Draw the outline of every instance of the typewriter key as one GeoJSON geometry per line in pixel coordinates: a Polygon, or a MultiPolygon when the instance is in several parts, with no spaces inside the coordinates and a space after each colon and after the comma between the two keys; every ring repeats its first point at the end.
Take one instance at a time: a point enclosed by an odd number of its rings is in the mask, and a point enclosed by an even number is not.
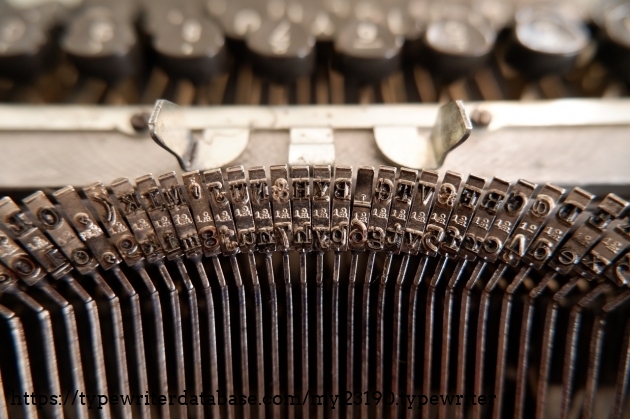
{"type": "Polygon", "coordinates": [[[587,27],[572,15],[557,10],[528,8],[518,12],[516,19],[517,21],[507,48],[505,58],[506,62],[529,78],[535,79],[550,74],[562,74],[573,68],[578,57],[585,49],[589,42],[589,35],[587,27]]]}
{"type": "Polygon", "coordinates": [[[227,37],[233,39],[242,40],[249,34],[259,29],[264,21],[266,17],[260,4],[251,0],[240,2],[224,0],[210,0],[207,5],[210,15],[217,19],[221,25],[227,37]]]}
{"type": "Polygon", "coordinates": [[[401,56],[401,49],[404,41],[404,37],[394,35],[384,26],[368,21],[353,21],[342,27],[337,35],[334,43],[335,55],[335,65],[350,79],[360,84],[376,82],[389,76],[400,68],[401,56]]]}
{"type": "Polygon", "coordinates": [[[225,40],[218,26],[207,19],[199,17],[182,17],[181,23],[163,26],[154,33],[153,46],[158,54],[160,64],[168,74],[175,78],[187,78],[196,83],[208,82],[212,77],[224,72],[227,67],[227,53],[225,49],[225,40]]]}
{"type": "Polygon", "coordinates": [[[120,13],[111,8],[99,6],[87,9],[73,20],[61,42],[62,48],[70,57],[81,73],[109,81],[113,81],[136,75],[139,71],[140,63],[138,40],[133,27],[124,17],[126,13],[120,13]]]}
{"type": "Polygon", "coordinates": [[[318,41],[331,41],[341,21],[336,15],[326,10],[326,8],[318,2],[290,2],[287,7],[287,18],[291,21],[304,27],[311,35],[315,36],[318,41]]]}
{"type": "Polygon", "coordinates": [[[148,35],[153,35],[169,26],[177,26],[182,24],[186,17],[195,15],[200,18],[200,13],[188,2],[184,2],[180,4],[168,0],[153,3],[145,9],[141,21],[142,28],[148,35]]]}
{"type": "Polygon", "coordinates": [[[0,15],[0,77],[6,77],[19,80],[29,80],[41,74],[51,64],[53,56],[52,39],[45,26],[28,20],[24,13],[10,13],[0,15]]]}
{"type": "Polygon", "coordinates": [[[424,41],[427,48],[426,53],[421,62],[426,65],[436,78],[446,82],[450,82],[460,78],[473,75],[479,68],[485,64],[494,45],[496,34],[490,25],[483,16],[465,7],[458,7],[440,14],[438,18],[429,23],[424,36],[424,41]]]}
{"type": "Polygon", "coordinates": [[[606,14],[603,37],[600,48],[599,55],[608,68],[617,76],[630,82],[630,4],[625,3],[615,7],[606,14]]]}
{"type": "Polygon", "coordinates": [[[402,4],[392,6],[387,10],[386,19],[386,26],[394,35],[403,36],[405,40],[403,48],[403,53],[406,60],[415,61],[421,52],[423,47],[423,38],[428,22],[428,3],[422,0],[415,0],[408,3],[405,8],[402,4]]]}
{"type": "Polygon", "coordinates": [[[278,22],[267,21],[256,31],[249,34],[247,38],[247,45],[252,54],[252,63],[255,71],[265,78],[277,82],[290,82],[301,76],[310,75],[314,69],[315,56],[314,49],[316,39],[301,27],[284,19],[278,22]]]}

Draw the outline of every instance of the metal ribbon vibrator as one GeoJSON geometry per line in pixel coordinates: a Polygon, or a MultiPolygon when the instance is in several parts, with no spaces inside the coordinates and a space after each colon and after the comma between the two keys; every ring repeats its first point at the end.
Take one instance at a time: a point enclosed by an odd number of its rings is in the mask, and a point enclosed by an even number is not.
{"type": "Polygon", "coordinates": [[[630,43],[630,4],[626,1],[548,3],[520,0],[469,0],[456,3],[404,0],[35,1],[0,1],[0,419],[219,418],[538,418],[629,418],[630,373],[630,103],[628,99],[630,43]]]}

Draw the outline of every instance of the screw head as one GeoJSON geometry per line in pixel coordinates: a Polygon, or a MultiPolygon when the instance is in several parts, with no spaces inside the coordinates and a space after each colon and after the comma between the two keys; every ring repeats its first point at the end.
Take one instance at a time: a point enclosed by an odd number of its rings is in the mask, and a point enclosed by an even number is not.
{"type": "Polygon", "coordinates": [[[472,112],[470,119],[472,123],[476,126],[483,127],[487,127],[491,123],[492,119],[492,115],[489,111],[481,109],[477,109],[472,112]]]}
{"type": "Polygon", "coordinates": [[[130,122],[132,126],[135,131],[140,132],[145,131],[148,127],[148,123],[150,115],[145,112],[141,112],[143,113],[137,113],[132,116],[130,120],[130,122]]]}

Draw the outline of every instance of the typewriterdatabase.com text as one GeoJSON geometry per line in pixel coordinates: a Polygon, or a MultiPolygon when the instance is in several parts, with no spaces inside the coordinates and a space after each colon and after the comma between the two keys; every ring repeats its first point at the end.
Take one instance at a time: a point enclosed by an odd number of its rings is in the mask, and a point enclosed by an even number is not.
{"type": "Polygon", "coordinates": [[[227,394],[219,391],[209,393],[191,394],[184,390],[182,394],[152,394],[147,391],[143,394],[87,394],[79,390],[69,391],[64,395],[46,395],[26,392],[22,393],[12,392],[7,398],[10,405],[31,406],[42,407],[48,405],[57,405],[62,406],[79,404],[90,409],[101,409],[105,406],[164,405],[253,405],[302,406],[310,405],[325,406],[330,409],[336,409],[345,406],[353,406],[364,405],[372,406],[385,405],[398,405],[408,409],[421,408],[428,405],[493,405],[496,395],[472,394],[439,394],[427,395],[423,394],[395,395],[391,392],[370,391],[360,392],[347,392],[340,394],[311,394],[309,390],[303,395],[267,395],[263,396],[227,394]]]}

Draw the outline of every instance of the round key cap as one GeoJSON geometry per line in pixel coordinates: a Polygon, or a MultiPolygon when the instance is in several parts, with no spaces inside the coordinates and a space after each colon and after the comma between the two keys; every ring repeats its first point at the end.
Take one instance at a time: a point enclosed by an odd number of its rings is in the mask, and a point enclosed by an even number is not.
{"type": "Polygon", "coordinates": [[[199,16],[200,14],[193,6],[185,2],[181,4],[175,3],[170,0],[165,1],[157,1],[146,6],[143,11],[141,22],[143,31],[150,36],[154,36],[158,31],[168,26],[180,26],[187,16],[199,16]]]}
{"type": "Polygon", "coordinates": [[[258,30],[267,18],[261,4],[252,2],[244,2],[225,0],[211,0],[207,3],[209,14],[218,21],[223,29],[226,36],[232,39],[243,40],[249,34],[258,30]]]}
{"type": "Polygon", "coordinates": [[[306,28],[309,33],[316,37],[317,41],[333,41],[337,29],[340,25],[341,21],[334,15],[322,9],[315,10],[315,11],[303,19],[302,23],[306,28]]]}
{"type": "Polygon", "coordinates": [[[403,54],[406,60],[415,61],[420,54],[424,47],[423,38],[429,19],[429,3],[425,0],[411,0],[405,5],[394,5],[387,10],[386,19],[386,25],[392,34],[404,37],[403,54]]]}
{"type": "Polygon", "coordinates": [[[435,78],[448,83],[457,79],[474,74],[479,68],[485,64],[493,48],[496,37],[496,33],[484,17],[465,6],[457,7],[453,7],[438,13],[437,17],[428,24],[424,38],[426,51],[421,61],[432,73],[435,78]]]}
{"type": "Polygon", "coordinates": [[[606,15],[603,33],[600,46],[599,57],[614,74],[627,82],[630,82],[630,4],[620,4],[610,10],[606,15]]]}
{"type": "Polygon", "coordinates": [[[347,77],[361,84],[376,82],[389,76],[400,68],[401,60],[401,51],[404,40],[402,36],[393,35],[385,26],[366,21],[352,21],[345,25],[338,33],[334,42],[335,56],[334,63],[347,77]]]}
{"type": "Polygon", "coordinates": [[[563,13],[560,9],[542,8],[533,7],[518,11],[516,19],[516,24],[506,51],[505,58],[506,62],[529,78],[535,79],[548,74],[563,74],[573,67],[577,58],[588,45],[590,38],[588,28],[574,15],[563,13]]]}
{"type": "Polygon", "coordinates": [[[339,19],[344,20],[348,20],[352,12],[352,6],[350,0],[321,0],[324,8],[327,12],[339,19]]]}
{"type": "Polygon", "coordinates": [[[471,0],[472,9],[484,16],[493,29],[498,32],[508,27],[512,26],[514,19],[514,2],[501,0],[471,0]]]}
{"type": "MultiPolygon", "coordinates": [[[[56,1],[35,2],[34,4],[30,4],[30,2],[21,2],[18,0],[13,0],[8,2],[15,11],[20,13],[28,22],[39,25],[45,30],[49,31],[63,24],[63,21],[67,19],[70,9],[66,5],[56,1]]],[[[4,14],[0,9],[0,15],[4,14]]]]}
{"type": "Polygon", "coordinates": [[[286,5],[286,18],[291,22],[304,27],[308,33],[316,37],[317,41],[331,41],[340,22],[339,18],[328,10],[321,1],[289,0],[286,5]]]}
{"type": "Polygon", "coordinates": [[[385,24],[386,14],[386,10],[384,2],[369,0],[357,0],[353,6],[353,12],[352,17],[358,21],[365,21],[380,24],[385,24]]]}
{"type": "Polygon", "coordinates": [[[186,78],[196,83],[208,82],[210,78],[227,70],[227,54],[225,48],[225,40],[219,27],[208,19],[188,16],[182,18],[181,23],[177,24],[166,25],[156,31],[152,44],[158,55],[159,64],[172,78],[186,78]]]}
{"type": "Polygon", "coordinates": [[[40,74],[53,62],[53,42],[50,35],[45,26],[29,21],[24,14],[12,11],[5,14],[0,15],[0,75],[16,80],[27,81],[40,74]]]}
{"type": "Polygon", "coordinates": [[[315,43],[315,38],[306,32],[304,28],[291,22],[286,19],[276,22],[267,21],[256,31],[248,35],[246,43],[251,53],[254,71],[269,80],[279,82],[291,82],[301,76],[309,75],[314,71],[315,55],[314,49],[315,43]]]}
{"type": "Polygon", "coordinates": [[[626,3],[626,0],[601,0],[593,3],[589,11],[590,13],[589,17],[592,22],[598,29],[603,30],[605,26],[605,22],[607,14],[612,10],[618,6],[622,4],[626,3]]]}
{"type": "Polygon", "coordinates": [[[122,19],[113,9],[100,6],[95,6],[85,10],[73,19],[62,40],[61,45],[82,74],[102,78],[108,81],[113,81],[138,74],[141,63],[138,42],[133,26],[127,21],[122,19]]]}

